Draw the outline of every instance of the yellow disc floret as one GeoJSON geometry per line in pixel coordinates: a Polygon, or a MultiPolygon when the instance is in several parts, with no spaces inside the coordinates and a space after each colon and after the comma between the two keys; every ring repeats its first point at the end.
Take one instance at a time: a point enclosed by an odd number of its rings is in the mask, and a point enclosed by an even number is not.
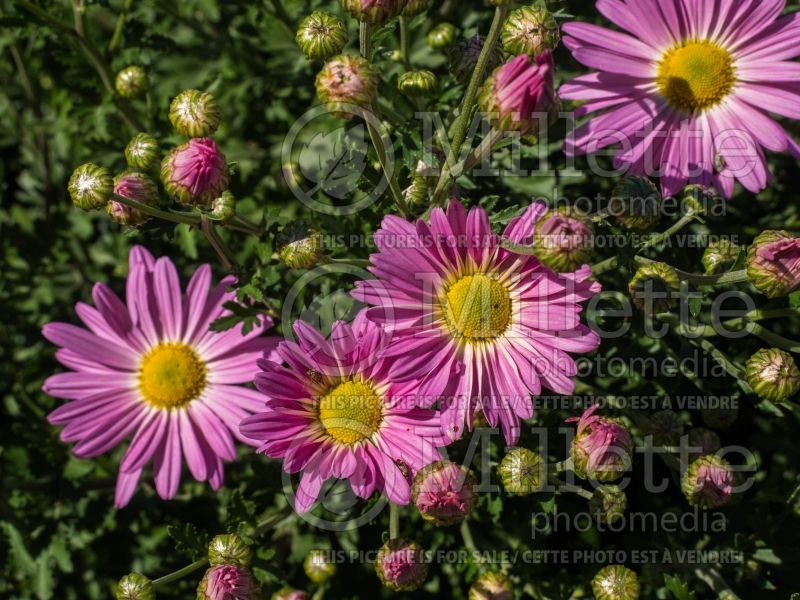
{"type": "Polygon", "coordinates": [[[141,360],[139,371],[139,389],[146,402],[155,408],[164,409],[182,408],[198,397],[206,386],[207,369],[204,363],[190,346],[177,342],[163,342],[153,348],[141,360]]]}
{"type": "Polygon", "coordinates": [[[476,274],[462,277],[447,289],[443,308],[448,326],[452,335],[459,338],[463,337],[470,341],[488,340],[503,335],[511,321],[512,304],[508,290],[493,277],[483,274],[476,274]]]}
{"type": "Polygon", "coordinates": [[[339,384],[322,397],[319,406],[319,419],[327,433],[334,439],[343,444],[354,444],[369,438],[378,430],[382,420],[382,400],[380,396],[370,384],[364,381],[349,380],[339,384]]]}
{"type": "Polygon", "coordinates": [[[672,107],[683,111],[690,112],[711,108],[721,102],[731,91],[736,81],[736,74],[733,59],[729,52],[713,43],[706,41],[690,41],[669,50],[664,54],[659,64],[657,83],[661,92],[672,107]]]}

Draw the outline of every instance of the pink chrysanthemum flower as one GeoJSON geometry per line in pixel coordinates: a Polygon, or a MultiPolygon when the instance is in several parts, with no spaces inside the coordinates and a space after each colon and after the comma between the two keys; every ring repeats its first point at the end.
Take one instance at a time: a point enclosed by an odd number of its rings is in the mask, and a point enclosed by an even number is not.
{"type": "Polygon", "coordinates": [[[566,149],[571,153],[589,152],[620,142],[615,166],[628,168],[631,175],[654,175],[659,171],[663,193],[673,195],[688,182],[714,186],[727,197],[731,196],[736,179],[752,193],[765,189],[770,179],[763,149],[790,153],[800,159],[800,146],[767,113],[800,119],[800,65],[788,60],[800,55],[800,18],[796,13],[779,19],[786,0],[598,0],[597,9],[625,33],[575,21],[564,26],[564,42],[579,62],[598,71],[577,78],[560,88],[561,98],[586,101],[577,111],[577,116],[606,111],[579,127],[566,149]]]}
{"type": "MultiPolygon", "coordinates": [[[[533,409],[530,395],[540,395],[543,385],[559,393],[571,394],[574,388],[575,362],[566,352],[590,352],[598,347],[600,338],[580,321],[581,304],[600,290],[600,284],[588,281],[591,272],[587,265],[572,274],[556,274],[533,256],[514,253],[501,247],[501,238],[491,232],[486,210],[475,207],[468,214],[458,201],[452,200],[446,212],[438,208],[432,211],[430,225],[420,219],[415,225],[395,216],[387,216],[374,236],[379,252],[372,255],[370,270],[378,279],[358,282],[353,296],[374,307],[368,309],[368,317],[393,329],[395,336],[385,355],[399,358],[391,367],[390,376],[395,382],[419,381],[418,395],[425,405],[440,402],[445,433],[453,440],[463,435],[465,421],[471,429],[474,409],[481,408],[492,427],[501,424],[508,444],[513,445],[519,437],[519,420],[532,417],[533,409]]],[[[547,209],[538,202],[508,224],[503,236],[512,243],[530,245],[535,223],[547,209]]]]}
{"type": "Polygon", "coordinates": [[[577,432],[571,447],[571,456],[576,474],[583,478],[587,477],[601,481],[612,481],[622,476],[623,472],[630,468],[633,448],[633,440],[627,428],[618,420],[594,414],[599,405],[592,405],[579,417],[568,418],[566,422],[578,422],[577,432]]]}
{"type": "Polygon", "coordinates": [[[416,471],[439,457],[437,448],[445,444],[438,415],[434,411],[416,407],[415,382],[396,384],[389,381],[390,362],[377,357],[389,340],[381,327],[367,320],[362,310],[351,325],[340,321],[333,324],[330,341],[305,322],[297,321],[294,327],[298,342],[282,341],[276,352],[286,367],[264,360],[259,362],[262,371],[255,376],[256,387],[268,397],[266,408],[243,421],[240,428],[243,435],[262,442],[257,450],[271,457],[284,459],[284,470],[289,473],[303,471],[296,493],[295,509],[302,513],[312,508],[323,484],[328,478],[348,479],[355,494],[367,499],[377,488],[396,504],[408,504],[410,497],[410,479],[416,471]]]}
{"type": "Polygon", "coordinates": [[[223,482],[223,460],[233,460],[237,454],[231,434],[244,443],[255,444],[237,431],[240,420],[263,406],[263,397],[255,390],[238,385],[252,381],[257,369],[255,361],[277,345],[277,338],[258,337],[272,323],[268,318],[244,336],[239,326],[221,333],[209,331],[209,325],[227,312],[222,305],[235,299],[235,293],[226,291],[234,279],[228,276],[211,289],[211,268],[205,264],[195,271],[183,300],[176,267],[166,256],[156,261],[148,251],[138,245],[131,250],[126,304],[108,287],[98,282],[92,291],[96,307],[79,302],[75,310],[87,329],[65,323],[49,323],[43,329],[44,336],[59,347],[55,357],[71,371],[50,376],[43,384],[44,391],[55,397],[70,400],[47,416],[52,424],[65,426],[60,435],[63,442],[78,442],[73,451],[78,458],[91,458],[103,454],[134,435],[120,464],[115,503],[120,508],[128,503],[138,483],[143,467],[153,458],[157,493],[166,500],[175,496],[179,486],[183,457],[196,480],[207,480],[217,490],[223,482]]]}

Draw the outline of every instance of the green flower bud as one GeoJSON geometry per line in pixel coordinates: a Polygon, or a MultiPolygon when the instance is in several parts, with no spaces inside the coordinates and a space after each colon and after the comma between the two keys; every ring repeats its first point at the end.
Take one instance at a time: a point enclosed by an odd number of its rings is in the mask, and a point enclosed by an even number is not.
{"type": "Polygon", "coordinates": [[[416,210],[425,204],[428,198],[428,192],[430,187],[428,178],[425,174],[427,167],[421,160],[418,164],[416,172],[413,176],[411,185],[403,191],[405,202],[412,210],[416,210]]]}
{"type": "Polygon", "coordinates": [[[429,0],[407,0],[406,5],[402,12],[402,15],[409,17],[415,16],[427,10],[429,4],[429,0]]]}
{"type": "Polygon", "coordinates": [[[378,75],[371,63],[365,59],[358,56],[346,55],[340,55],[327,62],[317,76],[316,81],[317,94],[321,102],[326,105],[335,118],[349,119],[353,116],[346,104],[368,109],[376,98],[379,81],[378,75]]]}
{"type": "Polygon", "coordinates": [[[222,195],[213,201],[211,205],[211,210],[208,216],[211,219],[225,223],[231,219],[236,213],[236,199],[230,191],[227,190],[222,193],[222,195]]]}
{"type": "Polygon", "coordinates": [[[749,279],[757,290],[770,298],[783,297],[800,289],[800,238],[795,238],[785,231],[768,230],[757,236],[753,243],[748,249],[746,262],[747,274],[749,279]]]}
{"type": "Polygon", "coordinates": [[[691,210],[699,215],[703,215],[709,212],[712,207],[719,199],[714,189],[704,186],[696,184],[692,184],[685,187],[683,191],[684,196],[683,201],[686,208],[691,210]]]}
{"type": "Polygon", "coordinates": [[[498,467],[498,471],[505,490],[511,494],[522,496],[538,492],[545,486],[547,478],[547,466],[540,455],[526,448],[518,447],[508,452],[503,458],[498,467]]]}
{"type": "Polygon", "coordinates": [[[641,231],[646,231],[657,225],[660,220],[662,211],[662,197],[655,185],[647,177],[634,176],[623,180],[614,188],[609,206],[609,210],[621,225],[626,228],[641,231]]]}
{"type": "Polygon", "coordinates": [[[514,589],[511,581],[508,576],[498,571],[488,571],[478,576],[470,588],[468,596],[469,600],[514,600],[514,589]]]}
{"type": "Polygon", "coordinates": [[[149,169],[158,162],[159,156],[159,143],[154,137],[146,133],[137,133],[130,141],[125,148],[124,153],[127,163],[131,168],[144,171],[149,169]]]}
{"type": "MultiPolygon", "coordinates": [[[[148,175],[134,171],[128,171],[116,177],[114,181],[114,193],[121,197],[153,207],[157,207],[159,203],[158,189],[155,182],[148,175]]],[[[122,225],[134,227],[142,224],[151,219],[149,215],[120,202],[115,199],[110,199],[106,206],[106,211],[112,220],[122,225]]]]}
{"type": "Polygon", "coordinates": [[[314,11],[300,22],[296,35],[296,40],[303,54],[310,59],[326,60],[340,53],[347,43],[349,38],[347,27],[341,19],[330,13],[322,11],[314,11]]]}
{"type": "Polygon", "coordinates": [[[252,550],[237,534],[224,534],[215,536],[209,544],[208,549],[208,558],[210,566],[225,565],[235,565],[244,568],[248,568],[252,560],[252,550]]]}
{"type": "Polygon", "coordinates": [[[629,569],[621,565],[609,565],[600,570],[592,580],[592,589],[596,600],[638,600],[640,592],[640,585],[636,573],[629,569]]]}
{"type": "Polygon", "coordinates": [[[674,269],[665,263],[654,262],[646,264],[639,268],[629,284],[629,292],[635,306],[642,310],[650,309],[653,314],[668,312],[676,303],[680,286],[680,279],[674,269]],[[653,302],[652,306],[648,308],[649,301],[653,302]]]}
{"type": "Polygon", "coordinates": [[[137,65],[133,65],[123,69],[117,73],[115,81],[115,88],[117,93],[124,98],[133,99],[141,97],[146,93],[149,88],[149,80],[147,74],[143,68],[137,65]]]}
{"type": "Polygon", "coordinates": [[[211,136],[218,128],[220,121],[220,111],[216,100],[211,93],[190,89],[182,92],[175,97],[170,104],[169,119],[176,131],[182,135],[193,138],[211,136]]]}
{"type": "Polygon", "coordinates": [[[561,206],[554,210],[550,210],[535,223],[533,233],[532,244],[535,249],[537,258],[552,269],[558,272],[570,272],[589,262],[594,254],[594,227],[592,221],[570,207],[561,206]]]}
{"type": "Polygon", "coordinates": [[[702,261],[706,274],[712,275],[722,273],[729,270],[736,262],[741,252],[742,248],[728,239],[722,239],[711,242],[704,252],[702,261]]]}
{"type": "MultiPolygon", "coordinates": [[[[452,46],[448,52],[448,59],[450,71],[460,82],[465,84],[469,82],[483,48],[486,39],[478,34],[466,40],[463,40],[452,46]]],[[[503,63],[503,54],[502,50],[499,46],[495,46],[490,53],[486,69],[486,73],[491,73],[503,63]]]]}
{"type": "Polygon", "coordinates": [[[417,543],[407,539],[391,539],[384,544],[378,552],[375,564],[376,573],[384,586],[394,591],[413,591],[418,589],[427,578],[428,566],[424,559],[424,553],[422,547],[417,543]]]}
{"type": "Polygon", "coordinates": [[[721,447],[720,437],[714,431],[704,428],[694,428],[688,431],[688,445],[691,450],[690,455],[696,458],[698,455],[713,454],[717,452],[721,447]]]}
{"type": "Polygon", "coordinates": [[[432,72],[425,70],[405,72],[398,78],[398,88],[404,95],[412,97],[425,96],[433,94],[436,90],[438,82],[436,77],[432,72]]]}
{"type": "Polygon", "coordinates": [[[430,48],[440,50],[449,47],[455,40],[458,30],[455,26],[449,23],[441,23],[432,29],[427,36],[427,42],[430,48]]]}
{"type": "Polygon", "coordinates": [[[92,163],[87,163],[80,166],[73,171],[68,184],[68,190],[73,203],[77,207],[87,211],[94,210],[104,207],[113,193],[114,183],[110,172],[106,169],[92,163]]]}
{"type": "Polygon", "coordinates": [[[716,429],[724,429],[732,425],[736,420],[738,416],[738,408],[732,407],[708,408],[701,411],[702,420],[708,427],[716,429]]]}
{"type": "Polygon", "coordinates": [[[337,569],[335,563],[331,562],[329,556],[329,551],[319,549],[317,550],[312,550],[306,557],[303,564],[304,570],[309,579],[315,583],[322,583],[332,578],[335,574],[337,569]]]}
{"type": "Polygon", "coordinates": [[[155,593],[153,585],[151,581],[143,575],[134,572],[127,575],[120,579],[116,588],[116,600],[155,600],[155,593]]]}
{"type": "Polygon", "coordinates": [[[760,349],[748,359],[745,370],[747,382],[759,396],[775,403],[785,402],[796,396],[800,390],[800,371],[794,359],[789,353],[777,348],[760,349]]]}
{"type": "Polygon", "coordinates": [[[677,446],[680,442],[684,429],[683,424],[678,414],[670,410],[665,410],[653,414],[648,419],[646,427],[646,433],[652,436],[654,446],[677,446]]]}
{"type": "Polygon", "coordinates": [[[715,455],[704,455],[692,462],[683,474],[681,485],[682,491],[690,504],[706,508],[715,508],[728,503],[731,498],[734,481],[734,475],[728,462],[715,455]]]}
{"type": "Polygon", "coordinates": [[[618,521],[624,517],[627,505],[627,498],[625,492],[615,485],[606,485],[596,488],[589,502],[589,509],[591,513],[599,523],[610,525],[618,521]]]}
{"type": "Polygon", "coordinates": [[[288,267],[294,269],[308,269],[314,266],[324,254],[325,249],[324,238],[320,232],[310,226],[307,222],[300,220],[286,225],[276,237],[276,245],[280,259],[288,267]]]}
{"type": "Polygon", "coordinates": [[[557,22],[550,12],[543,6],[532,5],[517,9],[510,14],[501,33],[501,42],[506,52],[512,55],[526,54],[533,57],[548,49],[555,49],[560,41],[560,30],[557,22]]]}

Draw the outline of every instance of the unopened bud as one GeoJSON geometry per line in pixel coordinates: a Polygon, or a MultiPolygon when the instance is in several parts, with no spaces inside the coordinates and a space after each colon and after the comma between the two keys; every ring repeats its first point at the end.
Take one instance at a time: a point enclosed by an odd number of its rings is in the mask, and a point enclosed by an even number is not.
{"type": "Polygon", "coordinates": [[[624,517],[627,505],[627,497],[624,491],[616,485],[604,485],[595,489],[593,494],[589,502],[589,510],[593,517],[600,523],[609,525],[618,521],[624,517]]]}
{"type": "Polygon", "coordinates": [[[312,550],[306,557],[303,564],[304,570],[309,579],[316,583],[322,583],[332,578],[335,574],[337,569],[335,563],[331,562],[328,551],[324,550],[312,550]]]}
{"type": "Polygon", "coordinates": [[[800,289],[800,238],[795,238],[785,231],[769,230],[757,236],[747,253],[747,274],[749,279],[758,291],[770,298],[774,298],[788,295],[800,289]]]}
{"type": "Polygon", "coordinates": [[[731,497],[734,480],[733,472],[728,462],[716,455],[704,455],[692,462],[684,473],[681,483],[682,491],[690,504],[706,508],[715,508],[728,503],[731,497]]]}
{"type": "Polygon", "coordinates": [[[169,118],[176,131],[182,135],[193,138],[206,137],[212,135],[218,128],[220,121],[219,105],[213,95],[207,92],[190,89],[182,92],[173,99],[170,105],[169,118]]]}
{"type": "Polygon", "coordinates": [[[215,536],[209,544],[208,549],[208,554],[209,564],[213,566],[222,565],[234,565],[245,568],[249,567],[252,560],[252,550],[237,534],[224,534],[215,536]]]}
{"type": "Polygon", "coordinates": [[[323,235],[304,221],[300,220],[287,224],[276,236],[276,247],[281,261],[291,269],[307,269],[313,267],[320,259],[324,255],[325,247],[323,235]]]}
{"type": "Polygon", "coordinates": [[[501,35],[501,39],[504,49],[511,55],[525,54],[534,57],[546,50],[552,50],[556,48],[560,39],[560,30],[557,22],[545,6],[531,5],[514,10],[509,16],[505,24],[501,35]]]}
{"type": "Polygon", "coordinates": [[[134,136],[127,145],[124,151],[124,154],[128,165],[134,169],[145,171],[157,163],[159,158],[159,145],[157,140],[152,136],[146,133],[139,133],[134,136]]]}
{"type": "Polygon", "coordinates": [[[592,589],[596,600],[638,600],[640,592],[640,585],[636,573],[629,569],[621,565],[609,565],[600,570],[592,580],[592,589]]]}
{"type": "Polygon", "coordinates": [[[427,44],[433,49],[445,49],[454,43],[458,31],[456,27],[449,23],[441,23],[432,29],[427,36],[427,44]]]}
{"type": "Polygon", "coordinates": [[[321,102],[326,106],[333,116],[343,119],[349,119],[354,115],[352,106],[366,109],[370,108],[377,94],[379,79],[377,73],[371,63],[365,59],[358,56],[346,55],[340,55],[327,62],[317,76],[316,81],[317,94],[321,102]]]}
{"type": "Polygon", "coordinates": [[[94,210],[104,207],[113,193],[114,183],[110,171],[93,163],[85,163],[74,170],[68,184],[68,190],[73,203],[77,207],[87,211],[94,210]]]}
{"type": "Polygon", "coordinates": [[[540,455],[526,448],[518,447],[509,451],[503,458],[498,467],[498,471],[505,489],[508,493],[521,496],[535,493],[541,490],[546,483],[547,477],[546,463],[542,459],[540,455]]]}
{"type": "Polygon", "coordinates": [[[662,211],[662,197],[656,186],[650,179],[640,176],[635,176],[624,179],[614,188],[609,206],[610,214],[625,228],[640,231],[646,231],[657,225],[660,220],[662,211]]]}
{"type": "MultiPolygon", "coordinates": [[[[148,175],[134,171],[130,171],[117,176],[114,181],[114,193],[119,196],[152,207],[157,207],[159,202],[158,188],[155,183],[148,175]]],[[[122,225],[134,227],[142,224],[149,220],[150,216],[138,209],[126,205],[112,198],[106,205],[107,213],[112,220],[122,225]]]]}
{"type": "Polygon", "coordinates": [[[225,223],[231,219],[236,213],[236,199],[230,191],[226,190],[222,195],[214,200],[211,205],[211,210],[208,215],[210,219],[225,223]]]}
{"type": "Polygon", "coordinates": [[[430,0],[407,0],[404,9],[403,7],[402,15],[408,17],[415,16],[427,10],[430,0]]]}
{"type": "Polygon", "coordinates": [[[133,99],[141,97],[146,93],[149,88],[149,80],[146,72],[141,66],[133,65],[119,71],[115,80],[115,88],[118,94],[124,98],[133,99]]]}
{"type": "Polygon", "coordinates": [[[712,275],[721,273],[729,270],[737,261],[741,253],[742,248],[728,239],[719,239],[711,242],[705,250],[702,259],[702,263],[706,274],[712,275]]]}
{"type": "Polygon", "coordinates": [[[305,591],[297,590],[288,587],[284,587],[272,594],[271,600],[308,600],[309,596],[305,591]]]}
{"type": "Polygon", "coordinates": [[[759,396],[775,403],[782,403],[794,398],[800,391],[800,371],[794,359],[789,353],[777,348],[760,349],[748,359],[745,369],[747,382],[759,396]]]}
{"type": "Polygon", "coordinates": [[[230,171],[224,156],[211,138],[193,138],[186,143],[172,150],[162,162],[161,171],[162,183],[170,195],[182,204],[207,207],[227,189],[230,177],[230,171]]]}
{"type": "Polygon", "coordinates": [[[296,36],[296,40],[303,54],[309,59],[326,60],[340,53],[347,43],[349,37],[346,25],[339,17],[324,11],[314,11],[300,22],[296,36]]]}
{"type": "Polygon", "coordinates": [[[134,572],[123,577],[118,583],[116,589],[116,600],[155,600],[155,594],[154,587],[151,581],[143,575],[134,572]]]}
{"type": "Polygon", "coordinates": [[[376,573],[384,586],[395,591],[414,591],[422,585],[427,577],[428,568],[422,547],[417,543],[407,539],[391,539],[384,544],[378,552],[375,564],[376,573]]]}
{"type": "Polygon", "coordinates": [[[594,254],[594,227],[590,219],[586,218],[570,207],[562,206],[549,211],[535,224],[532,241],[538,258],[545,264],[557,272],[570,272],[589,262],[594,254]]]}
{"type": "Polygon", "coordinates": [[[676,304],[680,287],[680,280],[676,271],[666,263],[654,262],[643,265],[638,269],[629,284],[629,292],[635,306],[642,310],[650,310],[652,315],[667,312],[676,304]]]}
{"type": "Polygon", "coordinates": [[[248,569],[233,564],[221,564],[208,569],[205,573],[197,588],[196,600],[261,600],[262,596],[259,584],[252,574],[248,569]]]}
{"type": "Polygon", "coordinates": [[[382,25],[388,20],[400,14],[405,6],[407,0],[340,0],[342,8],[348,11],[357,20],[375,25],[382,25]]]}
{"type": "Polygon", "coordinates": [[[415,97],[431,95],[436,91],[437,85],[437,78],[432,72],[425,70],[405,72],[398,78],[398,88],[405,96],[415,97]]]}
{"type": "Polygon", "coordinates": [[[515,598],[513,585],[508,576],[501,572],[497,571],[488,571],[478,576],[470,588],[468,596],[469,600],[512,600],[515,598]]]}
{"type": "Polygon", "coordinates": [[[448,526],[462,522],[474,508],[477,499],[473,489],[476,483],[471,471],[460,465],[447,461],[436,461],[419,470],[414,479],[412,487],[412,500],[424,519],[437,526],[448,526]]]}

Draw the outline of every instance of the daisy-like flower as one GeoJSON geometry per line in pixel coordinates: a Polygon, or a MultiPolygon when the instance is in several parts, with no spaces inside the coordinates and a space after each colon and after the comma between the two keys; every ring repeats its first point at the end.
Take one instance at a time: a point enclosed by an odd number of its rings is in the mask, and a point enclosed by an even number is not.
{"type": "Polygon", "coordinates": [[[770,178],[763,149],[790,153],[800,159],[800,146],[767,113],[800,119],[800,64],[789,60],[800,55],[800,19],[796,13],[779,19],[786,0],[597,0],[597,10],[625,32],[616,31],[586,23],[571,23],[564,25],[564,43],[579,62],[597,71],[577,78],[560,88],[561,98],[586,101],[576,112],[576,116],[605,111],[578,128],[566,147],[569,153],[590,152],[620,142],[615,161],[618,168],[627,167],[632,175],[660,174],[662,190],[671,196],[689,182],[715,186],[726,198],[731,196],[736,179],[751,192],[763,191],[770,178]]]}
{"type": "MultiPolygon", "coordinates": [[[[446,435],[453,439],[462,437],[465,421],[471,430],[474,411],[481,408],[492,427],[500,423],[510,446],[519,438],[519,420],[532,417],[533,409],[530,395],[540,395],[543,385],[558,393],[572,394],[576,367],[568,352],[590,352],[599,346],[599,337],[580,322],[581,304],[601,289],[599,284],[588,281],[590,271],[587,265],[573,273],[558,274],[543,265],[533,255],[515,253],[501,247],[502,239],[491,231],[486,210],[475,207],[468,212],[454,199],[446,210],[433,209],[430,224],[420,220],[415,225],[395,216],[386,216],[374,239],[379,251],[371,256],[371,271],[377,279],[358,282],[352,296],[370,305],[368,317],[394,330],[394,337],[384,356],[398,357],[390,369],[391,380],[400,382],[419,381],[419,399],[425,406],[439,401],[446,435]]],[[[512,243],[530,245],[535,224],[547,209],[539,202],[510,222],[503,235],[512,243]]]]}
{"type": "Polygon", "coordinates": [[[75,310],[87,328],[57,322],[44,325],[43,336],[60,347],[55,356],[70,371],[53,375],[44,382],[43,390],[52,396],[69,400],[47,416],[51,424],[65,426],[60,435],[63,442],[78,442],[73,451],[78,458],[92,458],[107,452],[134,435],[120,464],[115,503],[120,508],[128,503],[137,486],[144,466],[153,459],[157,494],[168,500],[177,494],[184,457],[192,476],[199,481],[208,480],[215,491],[223,484],[223,460],[234,460],[236,453],[233,437],[250,444],[255,444],[237,431],[241,419],[260,409],[264,402],[260,393],[240,385],[251,381],[257,370],[256,361],[277,345],[277,338],[259,337],[272,323],[267,318],[245,335],[239,326],[221,333],[208,330],[211,323],[227,313],[222,304],[235,300],[235,294],[226,290],[235,280],[228,276],[211,289],[211,268],[204,264],[193,274],[184,299],[175,265],[165,256],[157,260],[145,249],[137,245],[131,251],[125,303],[107,286],[99,282],[92,288],[95,307],[79,302],[75,310]]]}
{"type": "Polygon", "coordinates": [[[257,414],[244,420],[239,427],[243,435],[261,442],[257,450],[271,457],[283,459],[286,473],[303,472],[295,497],[295,509],[302,514],[312,508],[325,481],[332,477],[349,480],[353,493],[367,499],[377,488],[396,504],[407,504],[410,499],[410,481],[416,471],[440,457],[437,448],[446,444],[437,412],[416,406],[416,382],[392,383],[389,378],[390,362],[378,357],[389,341],[389,336],[381,327],[369,321],[361,311],[351,325],[341,321],[334,322],[330,339],[300,320],[293,325],[297,341],[282,341],[276,352],[286,367],[264,359],[258,363],[262,370],[255,378],[256,387],[268,397],[266,407],[257,414]]]}

